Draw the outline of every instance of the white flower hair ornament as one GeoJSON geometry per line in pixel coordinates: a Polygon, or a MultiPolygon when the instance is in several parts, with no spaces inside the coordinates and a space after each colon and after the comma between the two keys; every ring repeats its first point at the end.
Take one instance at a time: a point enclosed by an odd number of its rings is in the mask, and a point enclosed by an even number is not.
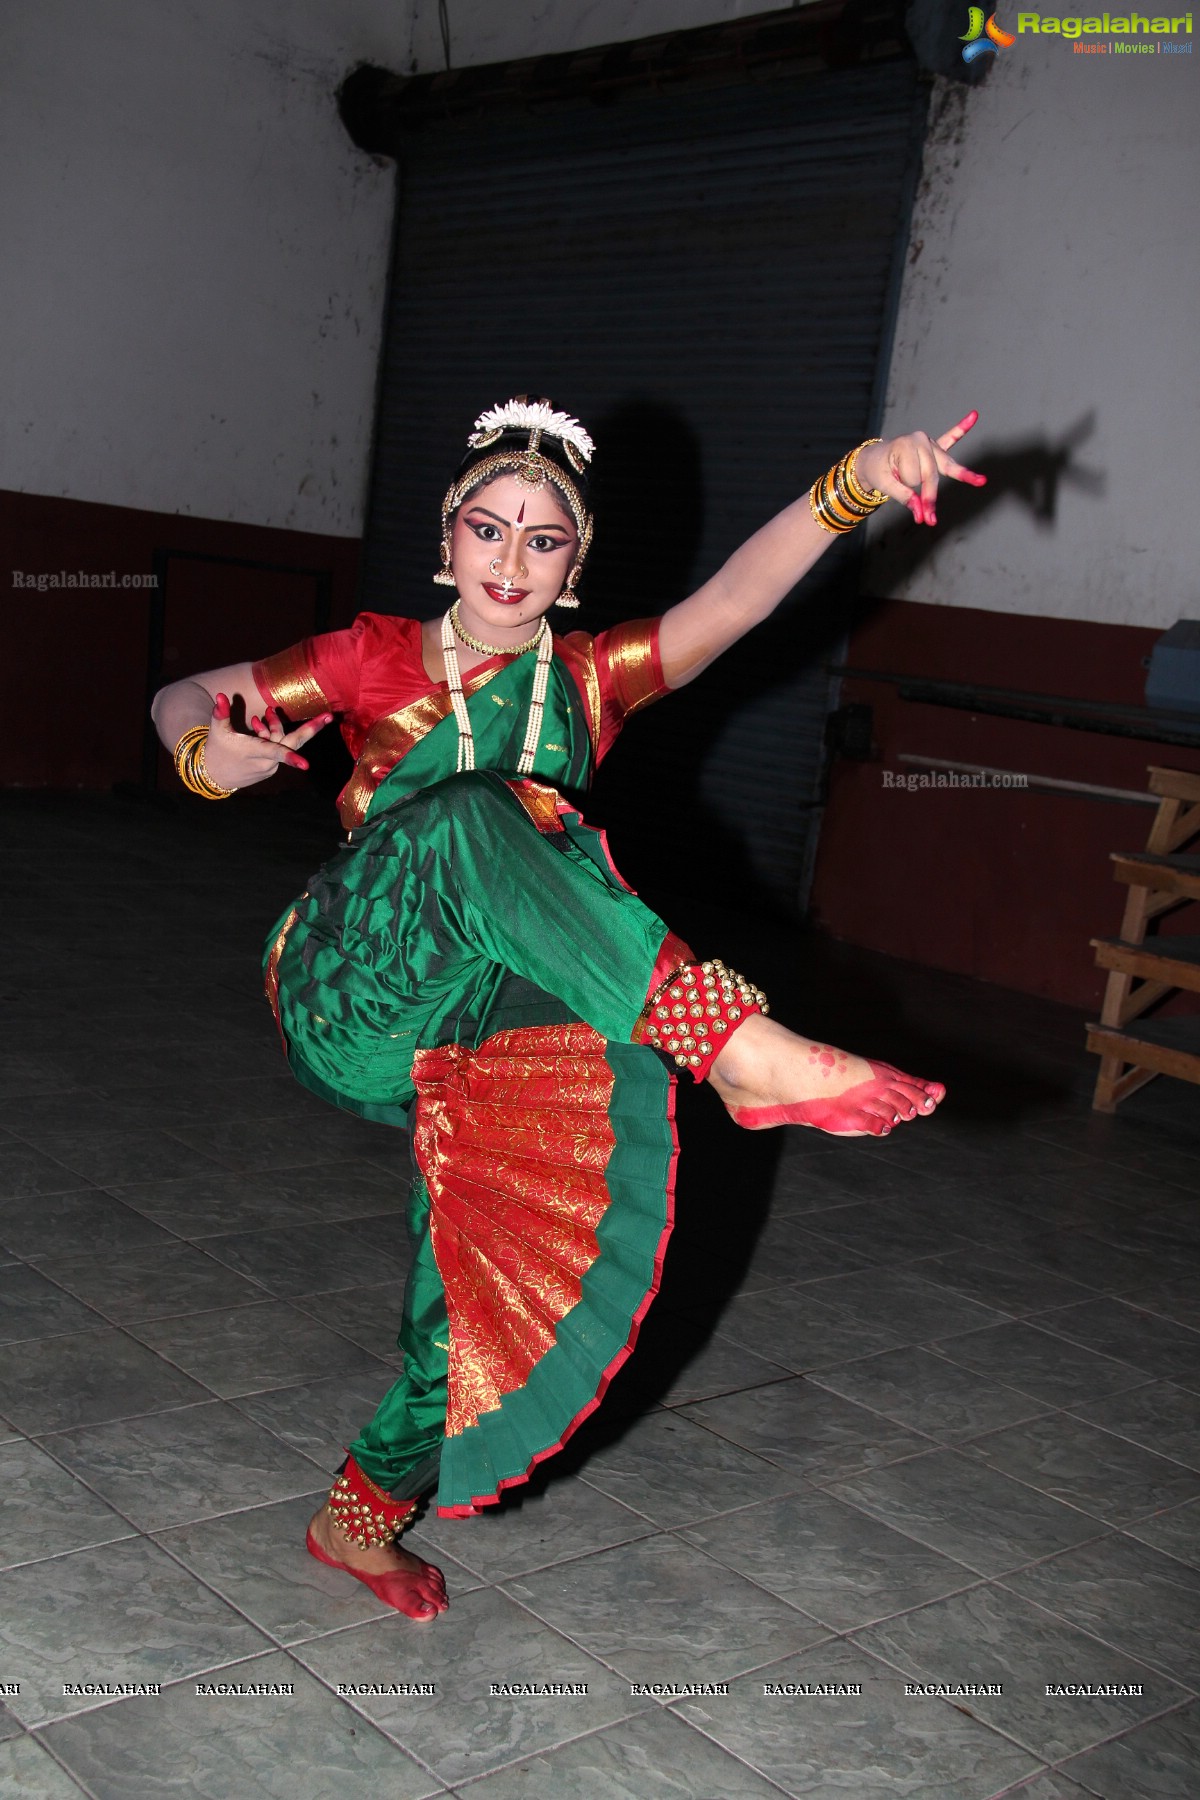
{"type": "Polygon", "coordinates": [[[524,399],[513,398],[480,414],[467,443],[473,448],[483,448],[496,441],[505,430],[527,430],[531,432],[530,450],[536,450],[539,437],[544,434],[561,441],[573,466],[581,471],[590,460],[595,448],[594,440],[577,419],[561,411],[554,411],[547,401],[530,402],[524,399]]]}

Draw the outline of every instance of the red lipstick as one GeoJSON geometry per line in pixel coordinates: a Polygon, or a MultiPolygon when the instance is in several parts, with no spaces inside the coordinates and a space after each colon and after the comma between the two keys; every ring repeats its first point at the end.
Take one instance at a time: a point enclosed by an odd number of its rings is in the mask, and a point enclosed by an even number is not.
{"type": "Polygon", "coordinates": [[[485,582],[482,586],[491,599],[501,604],[508,605],[516,605],[526,597],[529,591],[513,587],[508,589],[485,582]]]}

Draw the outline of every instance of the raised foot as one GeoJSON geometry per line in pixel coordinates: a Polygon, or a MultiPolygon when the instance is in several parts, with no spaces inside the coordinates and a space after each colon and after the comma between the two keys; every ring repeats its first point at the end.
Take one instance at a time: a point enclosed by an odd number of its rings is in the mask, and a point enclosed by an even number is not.
{"type": "Polygon", "coordinates": [[[743,1106],[725,1101],[730,1115],[743,1128],[755,1130],[790,1124],[806,1126],[839,1136],[888,1135],[897,1124],[931,1114],[945,1095],[944,1085],[905,1074],[884,1063],[869,1060],[870,1078],[849,1086],[834,1096],[821,1095],[798,1101],[762,1106],[743,1106]]]}
{"type": "Polygon", "coordinates": [[[449,1607],[442,1571],[413,1554],[393,1546],[362,1551],[348,1541],[335,1525],[325,1506],[310,1521],[305,1543],[309,1553],[322,1563],[348,1573],[364,1583],[381,1601],[418,1622],[427,1623],[449,1607]]]}

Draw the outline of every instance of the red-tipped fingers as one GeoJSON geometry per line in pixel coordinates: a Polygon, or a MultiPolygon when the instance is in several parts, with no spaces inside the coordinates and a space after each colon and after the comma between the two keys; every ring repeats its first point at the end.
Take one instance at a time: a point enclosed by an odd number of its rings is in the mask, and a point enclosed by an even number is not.
{"type": "Polygon", "coordinates": [[[290,766],[303,770],[308,770],[309,766],[308,762],[303,758],[291,751],[287,751],[282,759],[285,762],[290,766]]]}
{"type": "Polygon", "coordinates": [[[214,719],[222,721],[227,720],[230,716],[231,709],[228,697],[222,693],[218,693],[214,700],[213,713],[214,719]]]}
{"type": "Polygon", "coordinates": [[[948,449],[970,430],[978,420],[979,414],[977,410],[973,409],[936,441],[941,449],[948,449]]]}
{"type": "MultiPolygon", "coordinates": [[[[948,450],[964,436],[978,421],[979,415],[977,410],[973,409],[937,440],[938,448],[944,451],[948,450]]],[[[986,485],[987,477],[956,462],[948,459],[944,471],[957,479],[966,481],[977,486],[986,485]]]]}
{"type": "Polygon", "coordinates": [[[925,524],[930,525],[936,524],[935,504],[938,482],[938,471],[936,457],[930,444],[922,444],[919,453],[921,476],[921,493],[925,524]]]}
{"type": "Polygon", "coordinates": [[[956,480],[963,481],[973,485],[985,485],[987,480],[986,476],[978,472],[972,471],[948,456],[943,455],[939,464],[942,474],[956,480]]]}
{"type": "Polygon", "coordinates": [[[332,722],[334,714],[323,714],[299,727],[282,741],[289,742],[297,747],[306,743],[328,724],[332,722]]]}

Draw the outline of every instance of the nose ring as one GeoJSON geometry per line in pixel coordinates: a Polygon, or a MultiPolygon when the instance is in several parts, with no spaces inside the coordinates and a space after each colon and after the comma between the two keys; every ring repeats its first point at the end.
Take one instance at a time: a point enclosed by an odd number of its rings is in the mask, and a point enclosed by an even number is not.
{"type": "MultiPolygon", "coordinates": [[[[501,578],[501,559],[497,557],[490,562],[489,567],[490,572],[498,578],[501,578]]],[[[528,571],[524,564],[519,564],[517,572],[519,578],[527,578],[528,571]]]]}

